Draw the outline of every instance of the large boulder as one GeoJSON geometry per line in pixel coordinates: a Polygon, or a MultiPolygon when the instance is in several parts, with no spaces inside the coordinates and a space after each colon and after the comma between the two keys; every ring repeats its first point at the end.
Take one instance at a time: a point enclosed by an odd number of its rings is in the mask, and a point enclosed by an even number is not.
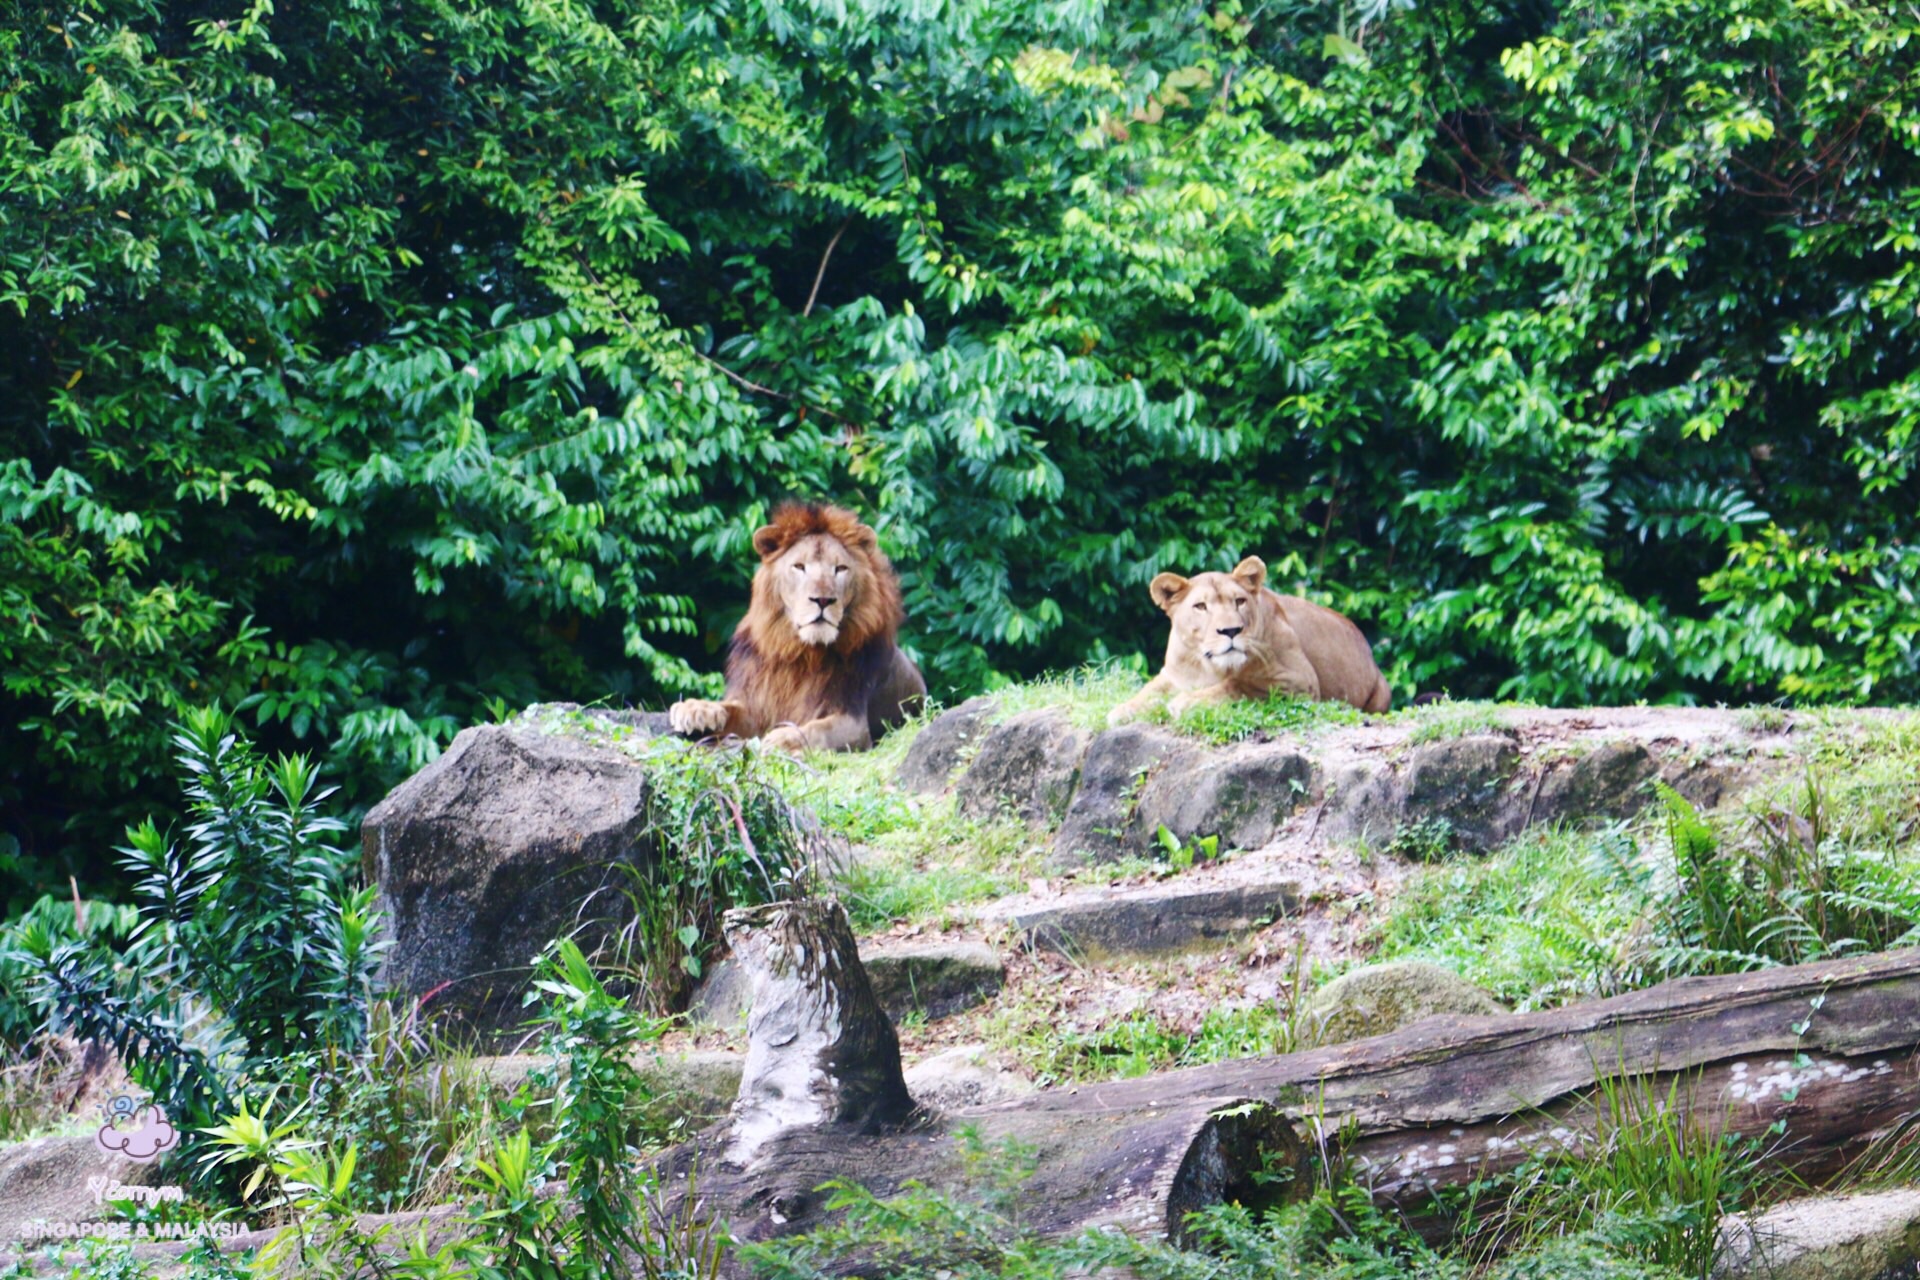
{"type": "Polygon", "coordinates": [[[896,784],[906,790],[926,794],[939,793],[947,788],[955,771],[964,763],[970,748],[992,728],[999,705],[996,699],[976,696],[940,714],[922,728],[911,743],[895,777],[896,784]]]}
{"type": "Polygon", "coordinates": [[[998,952],[986,944],[964,940],[873,944],[861,947],[860,954],[876,999],[897,1022],[912,1013],[931,1021],[945,1018],[995,997],[1005,983],[1005,964],[998,952]]]}
{"type": "Polygon", "coordinates": [[[71,1224],[104,1221],[116,1216],[104,1200],[131,1196],[114,1196],[113,1183],[125,1187],[159,1187],[165,1162],[138,1163],[122,1155],[110,1155],[100,1149],[93,1132],[75,1136],[43,1137],[0,1148],[0,1242],[39,1239],[37,1228],[53,1224],[71,1224]]]}
{"type": "Polygon", "coordinates": [[[549,941],[571,933],[591,948],[597,933],[625,921],[628,901],[620,891],[630,874],[647,874],[653,861],[647,831],[649,788],[644,768],[613,744],[547,730],[531,715],[511,723],[468,728],[434,761],[376,805],[362,824],[364,874],[377,885],[390,945],[381,976],[382,986],[404,995],[430,997],[429,1011],[459,1018],[478,1033],[504,1032],[519,1022],[530,963],[549,941]]]}
{"type": "Polygon", "coordinates": [[[1242,745],[1188,759],[1156,775],[1142,791],[1134,828],[1144,842],[1153,840],[1162,826],[1182,842],[1205,836],[1218,837],[1220,849],[1258,849],[1273,839],[1288,816],[1308,798],[1316,775],[1312,762],[1295,747],[1278,743],[1242,745]]]}
{"type": "Polygon", "coordinates": [[[1052,861],[1061,866],[1113,861],[1146,848],[1153,834],[1136,819],[1142,796],[1156,774],[1165,769],[1175,769],[1204,758],[1206,753],[1194,742],[1163,729],[1132,723],[1096,735],[1081,762],[1080,778],[1053,846],[1052,861]]]}
{"type": "Polygon", "coordinates": [[[1492,995],[1443,967],[1423,961],[1398,961],[1363,967],[1336,978],[1311,993],[1302,1012],[1306,1042],[1325,1045],[1384,1034],[1437,1014],[1488,1015],[1508,1012],[1492,995]]]}
{"type": "Polygon", "coordinates": [[[957,809],[964,816],[980,821],[1008,814],[1036,824],[1055,824],[1068,808],[1092,734],[1073,725],[1064,711],[1044,708],[1019,714],[993,727],[981,738],[978,751],[956,787],[957,809]]]}
{"type": "Polygon", "coordinates": [[[1514,740],[1508,735],[1489,733],[1430,743],[1413,749],[1405,770],[1402,824],[1444,833],[1455,847],[1478,852],[1490,849],[1525,825],[1524,807],[1509,803],[1508,783],[1514,778],[1520,757],[1514,740]]]}
{"type": "Polygon", "coordinates": [[[1533,822],[1624,819],[1632,817],[1653,798],[1652,780],[1658,776],[1659,767],[1648,748],[1639,742],[1613,742],[1600,745],[1543,774],[1532,816],[1533,822]]]}

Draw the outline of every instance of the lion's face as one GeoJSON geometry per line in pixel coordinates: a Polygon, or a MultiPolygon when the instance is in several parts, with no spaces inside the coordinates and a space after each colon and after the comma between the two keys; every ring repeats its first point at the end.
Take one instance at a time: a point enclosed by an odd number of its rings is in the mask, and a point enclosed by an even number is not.
{"type": "Polygon", "coordinates": [[[815,534],[796,541],[768,563],[773,587],[777,592],[785,615],[801,642],[816,647],[832,646],[839,638],[844,618],[857,601],[863,586],[861,561],[840,541],[829,535],[815,534]]]}
{"type": "Polygon", "coordinates": [[[1246,665],[1252,648],[1260,642],[1268,615],[1262,600],[1266,566],[1256,557],[1248,557],[1230,573],[1206,572],[1189,579],[1170,573],[1159,574],[1149,586],[1154,599],[1170,617],[1174,642],[1224,680],[1246,665]]]}

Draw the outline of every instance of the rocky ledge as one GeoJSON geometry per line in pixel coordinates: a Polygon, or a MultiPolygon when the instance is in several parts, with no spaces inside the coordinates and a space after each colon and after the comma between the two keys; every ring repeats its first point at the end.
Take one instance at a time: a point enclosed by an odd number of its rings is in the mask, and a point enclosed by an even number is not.
{"type": "Polygon", "coordinates": [[[1132,725],[1096,732],[1077,726],[1064,708],[1035,710],[1001,718],[992,699],[975,699],[938,716],[913,743],[895,779],[900,786],[926,794],[951,789],[962,813],[979,818],[1004,813],[1053,830],[1052,861],[1065,868],[1156,852],[1163,828],[1180,842],[1214,836],[1220,849],[1258,849],[1286,836],[1420,858],[1454,850],[1485,851],[1535,825],[1629,818],[1655,798],[1654,782],[1665,783],[1700,808],[1711,809],[1800,753],[1790,718],[1718,709],[1636,707],[1574,710],[1476,708],[1456,722],[1389,717],[1216,747],[1164,726],[1132,725]]]}

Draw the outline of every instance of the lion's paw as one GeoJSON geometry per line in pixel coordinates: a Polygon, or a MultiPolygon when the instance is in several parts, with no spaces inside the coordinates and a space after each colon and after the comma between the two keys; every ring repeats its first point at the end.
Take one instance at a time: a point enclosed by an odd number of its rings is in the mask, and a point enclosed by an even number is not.
{"type": "Polygon", "coordinates": [[[669,709],[669,723],[673,731],[677,733],[703,736],[723,732],[728,722],[728,711],[722,703],[700,700],[685,700],[674,704],[669,709]]]}
{"type": "Polygon", "coordinates": [[[780,725],[763,735],[763,742],[771,747],[798,755],[805,750],[808,744],[803,730],[794,725],[780,725]]]}

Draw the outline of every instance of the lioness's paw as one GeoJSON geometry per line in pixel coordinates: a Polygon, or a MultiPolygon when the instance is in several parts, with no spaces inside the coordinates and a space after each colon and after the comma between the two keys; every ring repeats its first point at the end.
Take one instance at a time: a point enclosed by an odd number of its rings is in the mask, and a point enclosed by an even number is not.
{"type": "Polygon", "coordinates": [[[1110,711],[1107,721],[1108,728],[1117,727],[1142,718],[1147,712],[1146,706],[1127,702],[1117,706],[1110,711]]]}
{"type": "Polygon", "coordinates": [[[725,730],[728,720],[728,714],[724,705],[716,702],[699,700],[686,700],[673,704],[669,709],[669,725],[676,733],[698,735],[716,734],[725,730]]]}
{"type": "Polygon", "coordinates": [[[1168,701],[1167,708],[1170,718],[1177,720],[1182,719],[1193,710],[1205,704],[1207,700],[1190,694],[1180,694],[1168,701]]]}
{"type": "Polygon", "coordinates": [[[805,734],[799,727],[792,725],[781,725],[769,731],[763,736],[763,740],[768,746],[790,752],[797,755],[804,751],[807,745],[805,734]]]}

